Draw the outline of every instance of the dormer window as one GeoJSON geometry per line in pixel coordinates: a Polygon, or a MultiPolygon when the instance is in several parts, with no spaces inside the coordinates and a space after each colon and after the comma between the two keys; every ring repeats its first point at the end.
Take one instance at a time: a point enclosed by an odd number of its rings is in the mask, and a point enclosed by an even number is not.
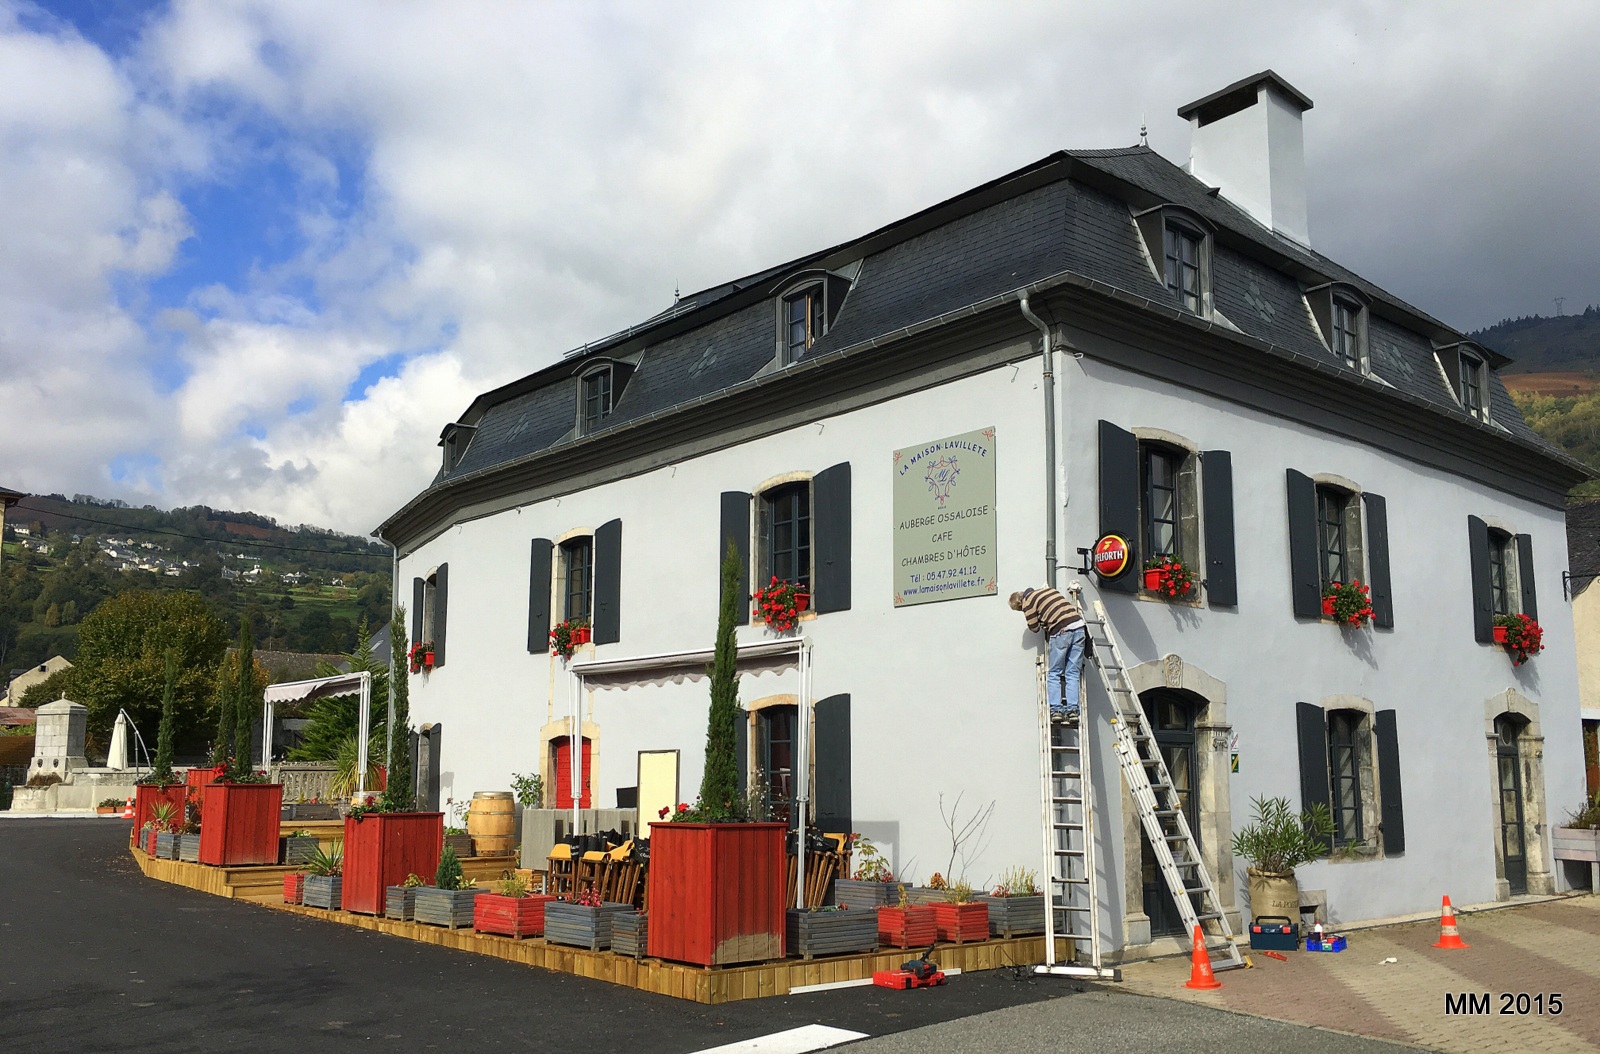
{"type": "Polygon", "coordinates": [[[582,433],[586,435],[598,430],[605,419],[611,414],[613,407],[613,371],[609,365],[584,375],[582,379],[582,433]]]}
{"type": "Polygon", "coordinates": [[[1362,357],[1357,323],[1360,313],[1360,307],[1342,298],[1335,298],[1332,307],[1331,342],[1333,351],[1349,366],[1358,370],[1362,369],[1362,357]]]}
{"type": "Polygon", "coordinates": [[[1203,313],[1202,254],[1204,238],[1200,233],[1184,224],[1169,220],[1164,227],[1164,239],[1165,283],[1168,290],[1174,294],[1183,308],[1197,314],[1203,313]]]}
{"type": "Polygon", "coordinates": [[[440,445],[443,450],[443,469],[447,472],[452,471],[460,462],[476,430],[476,426],[455,422],[446,426],[441,434],[440,445]]]}
{"type": "Polygon", "coordinates": [[[1346,366],[1364,375],[1370,373],[1367,334],[1367,306],[1356,291],[1348,287],[1329,283],[1306,290],[1306,300],[1323,338],[1332,354],[1346,366]]]}
{"type": "Polygon", "coordinates": [[[1486,419],[1486,402],[1484,396],[1484,361],[1471,353],[1463,351],[1459,357],[1459,390],[1462,406],[1470,415],[1481,420],[1486,419]]]}
{"type": "Polygon", "coordinates": [[[1211,279],[1212,267],[1212,226],[1200,216],[1176,205],[1165,204],[1134,213],[1133,218],[1147,254],[1147,259],[1155,280],[1167,290],[1173,301],[1184,310],[1203,317],[1210,317],[1212,305],[1211,279]]]}
{"type": "Polygon", "coordinates": [[[826,330],[826,314],[824,304],[824,287],[821,282],[791,294],[784,299],[785,316],[787,324],[785,354],[785,364],[797,362],[813,344],[823,336],[826,330]]]}
{"type": "Polygon", "coordinates": [[[1436,358],[1443,376],[1463,410],[1476,420],[1486,422],[1490,421],[1488,390],[1488,356],[1482,348],[1468,341],[1435,348],[1436,358]]]}

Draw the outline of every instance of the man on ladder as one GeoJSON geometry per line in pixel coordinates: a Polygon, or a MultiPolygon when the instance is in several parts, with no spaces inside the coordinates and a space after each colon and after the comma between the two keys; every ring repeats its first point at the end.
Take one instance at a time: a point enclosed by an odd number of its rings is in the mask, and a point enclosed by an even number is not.
{"type": "Polygon", "coordinates": [[[1047,636],[1049,661],[1047,685],[1051,693],[1049,703],[1051,719],[1076,725],[1080,717],[1079,689],[1086,639],[1086,626],[1081,611],[1055,588],[1046,586],[1012,593],[1008,601],[1011,608],[1022,613],[1031,632],[1044,632],[1047,636]]]}

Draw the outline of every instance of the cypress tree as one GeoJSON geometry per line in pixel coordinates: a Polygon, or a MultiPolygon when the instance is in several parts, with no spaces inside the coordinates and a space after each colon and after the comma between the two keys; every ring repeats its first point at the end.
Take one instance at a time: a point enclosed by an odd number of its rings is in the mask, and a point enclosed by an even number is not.
{"type": "Polygon", "coordinates": [[[738,695],[735,628],[739,603],[743,601],[739,584],[740,561],[735,547],[731,541],[722,562],[719,616],[713,662],[709,672],[711,702],[709,711],[705,766],[700,792],[700,807],[705,818],[726,817],[737,813],[742,800],[738,788],[737,741],[737,723],[741,716],[738,695]]]}
{"type": "Polygon", "coordinates": [[[234,694],[235,709],[232,748],[234,766],[232,774],[236,780],[252,774],[250,732],[254,714],[259,709],[254,672],[253,642],[250,623],[247,619],[242,621],[238,650],[238,674],[234,694]]]}
{"type": "Polygon", "coordinates": [[[387,696],[392,706],[392,732],[387,770],[386,797],[393,811],[408,811],[415,807],[411,757],[407,655],[410,646],[406,629],[404,608],[396,608],[391,623],[391,664],[388,676],[389,686],[387,696]]]}
{"type": "Polygon", "coordinates": [[[177,666],[175,654],[169,650],[165,657],[165,672],[161,716],[158,728],[158,738],[152,782],[162,785],[178,782],[172,771],[173,731],[175,700],[175,685],[177,678],[177,666]]]}
{"type": "Polygon", "coordinates": [[[230,683],[226,673],[226,662],[219,671],[216,698],[219,716],[217,733],[212,747],[211,758],[213,766],[229,764],[231,754],[236,706],[235,693],[235,683],[230,683]]]}

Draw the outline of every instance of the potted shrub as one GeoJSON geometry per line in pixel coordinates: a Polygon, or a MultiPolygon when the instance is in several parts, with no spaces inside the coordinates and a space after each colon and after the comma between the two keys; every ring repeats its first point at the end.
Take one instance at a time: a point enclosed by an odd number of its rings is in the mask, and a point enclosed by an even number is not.
{"type": "Polygon", "coordinates": [[[1251,912],[1254,917],[1285,917],[1297,922],[1300,917],[1300,899],[1294,869],[1299,865],[1313,861],[1329,853],[1334,826],[1328,806],[1320,802],[1296,816],[1286,797],[1252,799],[1254,817],[1251,823],[1234,835],[1233,854],[1249,862],[1247,873],[1251,912]]]}
{"type": "Polygon", "coordinates": [[[419,886],[414,889],[414,921],[453,929],[471,925],[473,918],[473,903],[481,891],[464,882],[460,863],[453,849],[446,844],[441,853],[433,887],[419,886]]]}
{"type": "Polygon", "coordinates": [[[1008,938],[1045,932],[1045,898],[1038,886],[1035,872],[1022,867],[1016,867],[1006,871],[987,898],[990,934],[1008,938]]]}
{"type": "Polygon", "coordinates": [[[989,934],[988,903],[973,898],[971,886],[962,879],[947,886],[944,900],[933,904],[937,939],[959,943],[988,940],[989,934]]]}
{"type": "Polygon", "coordinates": [[[116,798],[107,798],[100,801],[96,808],[97,815],[120,815],[124,808],[124,804],[123,800],[116,798]]]}
{"type": "Polygon", "coordinates": [[[854,832],[850,837],[851,852],[856,862],[853,878],[839,878],[834,881],[834,901],[863,907],[889,904],[896,889],[896,882],[887,861],[869,838],[854,832]]]}
{"type": "Polygon", "coordinates": [[[577,647],[587,644],[591,639],[592,630],[589,621],[584,618],[574,618],[557,623],[550,633],[550,650],[552,654],[564,659],[570,658],[577,647]]]}
{"type": "Polygon", "coordinates": [[[1512,657],[1514,666],[1519,666],[1544,649],[1542,642],[1542,628],[1534,619],[1523,613],[1495,616],[1493,633],[1495,642],[1503,645],[1512,657]]]}
{"type": "Polygon", "coordinates": [[[493,893],[482,893],[475,900],[473,911],[473,927],[478,932],[499,934],[518,939],[529,936],[540,936],[544,933],[546,904],[556,898],[547,895],[530,893],[528,881],[514,870],[507,870],[497,884],[493,893]]]}
{"type": "Polygon", "coordinates": [[[544,918],[544,936],[548,942],[585,947],[592,952],[611,947],[613,935],[613,920],[620,914],[633,912],[632,905],[604,902],[597,890],[591,884],[569,901],[563,901],[552,898],[543,904],[544,918]]]}
{"type": "Polygon", "coordinates": [[[403,883],[407,875],[433,873],[438,869],[443,835],[443,812],[387,812],[388,800],[368,795],[361,804],[349,809],[345,818],[343,908],[348,911],[369,914],[384,914],[385,888],[403,883]]]}
{"type": "Polygon", "coordinates": [[[1373,616],[1370,599],[1370,588],[1358,581],[1347,583],[1333,582],[1324,590],[1322,604],[1323,614],[1341,624],[1356,627],[1364,626],[1373,616]]]}
{"type": "Polygon", "coordinates": [[[878,941],[882,945],[904,948],[930,946],[935,942],[937,931],[933,905],[912,905],[907,898],[905,886],[901,885],[897,887],[898,902],[894,905],[884,905],[877,908],[878,941]]]}
{"type": "Polygon", "coordinates": [[[1592,799],[1580,808],[1570,813],[1565,824],[1554,829],[1552,841],[1555,860],[1588,863],[1591,873],[1590,892],[1600,892],[1600,793],[1592,799]]]}
{"type": "Polygon", "coordinates": [[[324,851],[320,847],[304,865],[307,874],[303,886],[303,903],[307,906],[322,908],[328,910],[337,910],[341,902],[342,870],[342,854],[337,844],[331,851],[324,851]]]}
{"type": "Polygon", "coordinates": [[[305,830],[297,830],[284,838],[284,847],[283,862],[288,865],[296,865],[304,862],[318,849],[320,842],[316,836],[305,830]]]}
{"type": "Polygon", "coordinates": [[[788,955],[810,959],[820,955],[833,955],[875,950],[878,946],[878,924],[877,905],[850,906],[846,903],[828,907],[787,910],[785,947],[788,955]]]}
{"type": "Polygon", "coordinates": [[[1144,563],[1143,584],[1145,590],[1172,600],[1186,599],[1191,595],[1196,583],[1196,573],[1189,568],[1176,555],[1155,556],[1144,563]]]}
{"type": "Polygon", "coordinates": [[[415,891],[425,885],[424,881],[414,873],[408,875],[400,885],[387,887],[384,900],[384,913],[386,918],[402,921],[412,921],[414,917],[415,891]]]}
{"type": "Polygon", "coordinates": [[[756,590],[750,597],[755,603],[753,616],[766,623],[769,628],[776,632],[783,632],[793,628],[800,616],[809,607],[809,594],[796,584],[773,577],[769,584],[756,590]]]}

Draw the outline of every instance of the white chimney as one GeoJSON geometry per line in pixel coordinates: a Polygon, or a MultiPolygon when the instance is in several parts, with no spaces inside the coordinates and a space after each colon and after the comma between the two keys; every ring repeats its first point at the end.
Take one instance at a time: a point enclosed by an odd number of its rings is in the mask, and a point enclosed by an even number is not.
{"type": "Polygon", "coordinates": [[[1192,135],[1188,171],[1272,230],[1309,247],[1302,121],[1301,113],[1312,108],[1312,101],[1269,69],[1180,108],[1177,115],[1191,122],[1192,135]]]}

